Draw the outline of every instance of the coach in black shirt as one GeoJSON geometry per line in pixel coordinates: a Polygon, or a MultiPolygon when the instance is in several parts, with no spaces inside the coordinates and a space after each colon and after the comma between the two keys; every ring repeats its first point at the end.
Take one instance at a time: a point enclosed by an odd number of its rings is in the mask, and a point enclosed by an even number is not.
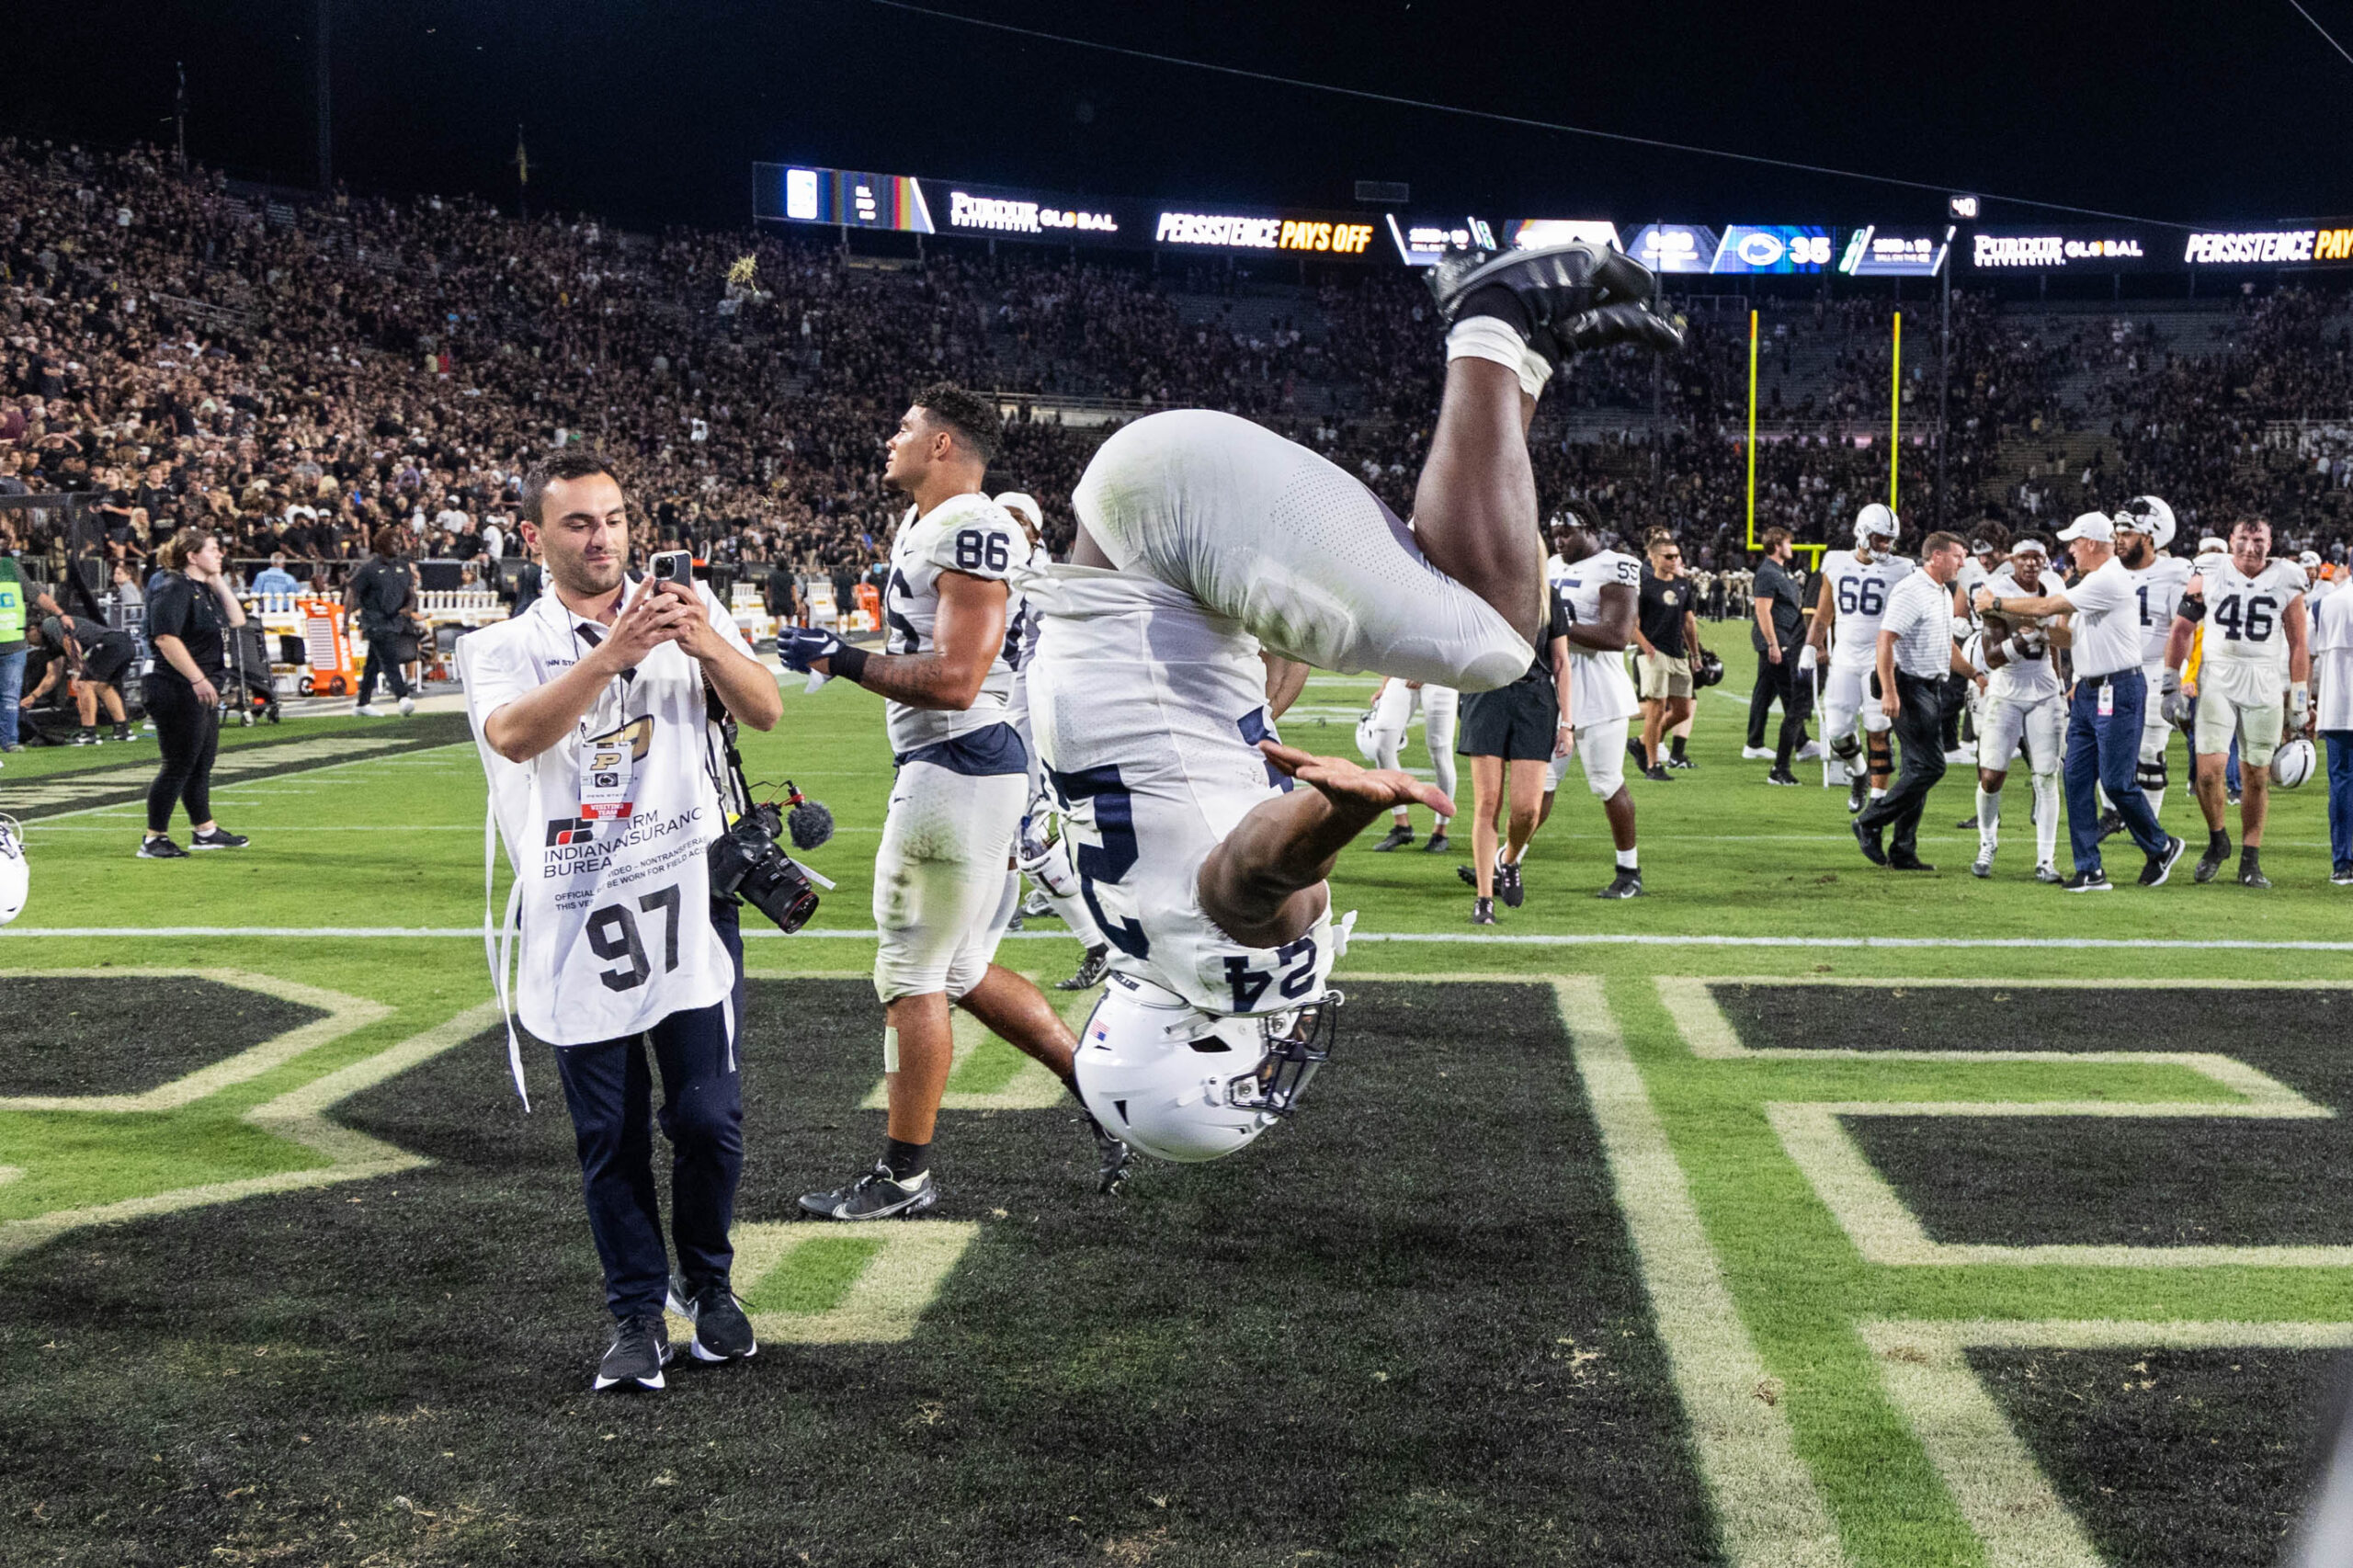
{"type": "Polygon", "coordinates": [[[225,678],[225,633],[244,625],[243,609],[222,576],[222,551],[218,538],[204,530],[188,527],[167,542],[147,596],[144,626],[154,658],[143,687],[144,700],[159,743],[163,764],[147,797],[147,831],[137,855],[143,858],[176,858],[188,855],[166,835],[174,807],[183,801],[194,829],[189,847],[199,850],[243,847],[248,839],[220,828],[210,809],[209,788],[218,739],[219,683],[225,678]]]}
{"type": "Polygon", "coordinates": [[[1799,666],[1803,636],[1803,589],[1790,565],[1793,553],[1789,529],[1774,526],[1761,536],[1767,555],[1754,574],[1752,643],[1759,659],[1750,706],[1747,747],[1751,753],[1762,750],[1766,720],[1771,704],[1778,699],[1783,712],[1768,781],[1778,784],[1796,784],[1790,767],[1795,748],[1802,744],[1804,726],[1812,707],[1812,683],[1799,666]]]}
{"type": "Polygon", "coordinates": [[[407,561],[406,528],[393,524],[378,528],[372,555],[355,570],[347,590],[347,605],[368,641],[368,655],[354,711],[362,718],[374,716],[369,706],[381,672],[387,679],[404,715],[414,710],[414,700],[395,647],[396,641],[410,633],[409,614],[415,593],[407,561]]]}

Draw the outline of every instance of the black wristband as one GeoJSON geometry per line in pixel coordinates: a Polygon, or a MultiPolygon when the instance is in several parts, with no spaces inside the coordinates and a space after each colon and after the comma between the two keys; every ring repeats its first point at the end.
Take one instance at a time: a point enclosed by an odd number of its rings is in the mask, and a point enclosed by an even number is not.
{"type": "Polygon", "coordinates": [[[855,684],[862,684],[862,676],[870,655],[866,651],[844,641],[836,650],[828,656],[832,675],[850,681],[855,684]]]}

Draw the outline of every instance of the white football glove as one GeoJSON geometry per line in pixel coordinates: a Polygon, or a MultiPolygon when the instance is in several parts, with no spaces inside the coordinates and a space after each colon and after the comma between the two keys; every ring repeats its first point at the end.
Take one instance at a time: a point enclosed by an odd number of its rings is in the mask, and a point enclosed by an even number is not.
{"type": "Polygon", "coordinates": [[[1818,660],[1817,651],[1813,643],[1808,642],[1802,649],[1798,661],[1798,669],[1801,674],[1810,674],[1817,667],[1818,660]]]}

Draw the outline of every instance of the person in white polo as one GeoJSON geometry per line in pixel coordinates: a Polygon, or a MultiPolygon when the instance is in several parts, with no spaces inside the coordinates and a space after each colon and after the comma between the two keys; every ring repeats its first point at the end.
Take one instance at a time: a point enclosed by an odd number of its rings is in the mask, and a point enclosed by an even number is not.
{"type": "Polygon", "coordinates": [[[2163,885],[2184,849],[2183,840],[2165,834],[2136,782],[2147,682],[2143,669],[2139,585],[2115,554],[2113,524],[2104,513],[2080,515],[2058,538],[2068,544],[2079,575],[2062,594],[1999,596],[1986,586],[1974,595],[1975,608],[2018,619],[2072,613],[2074,681],[2064,774],[2069,833],[2075,871],[2062,887],[2069,892],[2107,892],[2111,886],[2101,862],[2097,791],[2104,789],[2147,859],[2138,880],[2143,887],[2163,885]]]}

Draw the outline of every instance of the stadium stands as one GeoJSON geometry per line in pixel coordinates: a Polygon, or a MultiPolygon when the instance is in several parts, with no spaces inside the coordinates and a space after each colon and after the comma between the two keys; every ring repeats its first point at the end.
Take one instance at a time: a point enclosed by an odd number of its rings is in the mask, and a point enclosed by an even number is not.
{"type": "MultiPolygon", "coordinates": [[[[631,235],[575,216],[517,221],[475,199],[292,201],[171,169],[158,153],[1,142],[0,490],[95,489],[114,551],[135,561],[178,522],[205,520],[229,532],[233,556],[330,562],[358,553],[374,525],[408,520],[431,558],[482,555],[530,460],[564,441],[591,441],[628,460],[657,534],[721,560],[861,570],[887,538],[895,506],[879,487],[879,441],[916,382],[941,378],[1025,395],[999,472],[1045,499],[1052,535],[1067,529],[1066,495],[1108,418],[1176,404],[1246,413],[1327,452],[1404,511],[1440,374],[1418,277],[1389,269],[1308,284],[1272,284],[1207,267],[1165,277],[1033,248],[938,245],[921,267],[866,261],[812,237],[688,231],[631,235]],[[1053,410],[1085,401],[1097,423],[1058,423],[1053,410]]],[[[2010,306],[1956,294],[1949,468],[1955,523],[1996,511],[2024,528],[2145,489],[2167,494],[2188,527],[2250,509],[2269,513],[2288,544],[2343,555],[2353,469],[2353,337],[2341,298],[2288,291],[2172,307],[2010,306]]],[[[1547,506],[1590,505],[1620,533],[1664,523],[1695,546],[1700,566],[1733,563],[1745,529],[1747,306],[1762,309],[1757,521],[1821,540],[1886,487],[1889,299],[1693,297],[1690,348],[1660,371],[1630,357],[1581,362],[1539,422],[1539,481],[1547,506]]],[[[1904,510],[1932,521],[1937,390],[1933,314],[1921,306],[1907,325],[1904,510]]]]}

